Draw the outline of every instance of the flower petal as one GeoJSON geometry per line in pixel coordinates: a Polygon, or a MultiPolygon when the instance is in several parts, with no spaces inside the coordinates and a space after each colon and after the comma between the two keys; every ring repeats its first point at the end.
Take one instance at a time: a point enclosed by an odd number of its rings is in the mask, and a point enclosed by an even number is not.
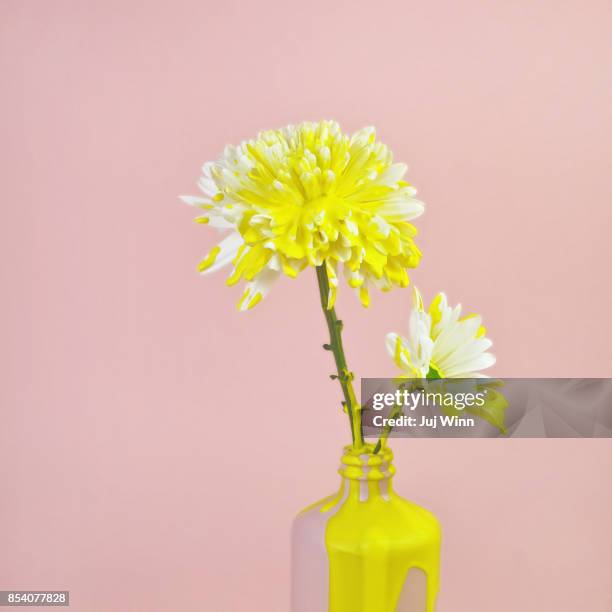
{"type": "Polygon", "coordinates": [[[204,259],[199,263],[199,271],[203,274],[209,274],[223,267],[231,262],[237,254],[238,250],[243,243],[243,239],[237,231],[229,235],[210,251],[204,259]]]}
{"type": "Polygon", "coordinates": [[[256,275],[253,280],[247,283],[245,291],[237,306],[238,310],[243,311],[253,308],[256,305],[268,294],[273,284],[281,274],[281,270],[274,270],[267,268],[256,275]]]}

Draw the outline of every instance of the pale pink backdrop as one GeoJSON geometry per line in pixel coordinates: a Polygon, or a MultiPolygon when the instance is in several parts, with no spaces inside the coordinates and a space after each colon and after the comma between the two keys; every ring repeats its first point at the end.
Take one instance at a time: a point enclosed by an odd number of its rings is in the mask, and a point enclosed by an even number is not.
{"type": "MultiPolygon", "coordinates": [[[[336,463],[347,433],[329,355],[321,350],[325,332],[312,271],[280,284],[266,301],[248,315],[234,312],[239,290],[225,288],[223,275],[199,279],[194,267],[216,238],[211,230],[191,223],[193,212],[176,200],[179,193],[194,193],[200,164],[259,129],[307,119],[336,118],[350,131],[372,123],[409,170],[429,208],[419,223],[424,262],[413,276],[428,297],[438,289],[484,315],[498,358],[497,374],[535,376],[609,376],[612,372],[610,311],[612,100],[612,5],[607,1],[463,2],[315,2],[1,0],[0,9],[2,83],[2,257],[0,476],[0,588],[70,589],[76,612],[287,611],[288,595],[288,529],[294,512],[337,486],[336,463]]],[[[438,513],[445,531],[441,612],[608,612],[612,607],[612,445],[609,440],[451,441],[396,441],[399,490],[438,513]]],[[[339,299],[351,365],[359,375],[384,376],[395,372],[383,348],[383,335],[406,325],[410,292],[375,295],[367,313],[345,289],[339,299]]]]}

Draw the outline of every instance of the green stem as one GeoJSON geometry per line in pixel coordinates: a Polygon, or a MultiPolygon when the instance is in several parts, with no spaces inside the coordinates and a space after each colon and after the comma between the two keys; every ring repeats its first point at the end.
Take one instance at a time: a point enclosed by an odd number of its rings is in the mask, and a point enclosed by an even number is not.
{"type": "MultiPolygon", "coordinates": [[[[378,454],[383,446],[385,446],[389,436],[393,428],[392,426],[386,425],[381,435],[376,444],[374,449],[373,454],[378,454]]],[[[402,410],[402,406],[395,406],[393,410],[390,413],[388,418],[391,419],[396,418],[400,414],[402,410]]]]}
{"type": "Polygon", "coordinates": [[[330,343],[323,346],[333,353],[337,371],[333,378],[337,378],[341,386],[344,398],[343,405],[349,417],[353,446],[360,449],[363,445],[363,436],[361,422],[361,407],[357,402],[352,382],[354,377],[353,373],[348,368],[343,347],[341,334],[343,325],[341,320],[337,318],[334,307],[328,308],[329,286],[329,280],[325,263],[316,267],[321,303],[330,335],[330,343]]]}

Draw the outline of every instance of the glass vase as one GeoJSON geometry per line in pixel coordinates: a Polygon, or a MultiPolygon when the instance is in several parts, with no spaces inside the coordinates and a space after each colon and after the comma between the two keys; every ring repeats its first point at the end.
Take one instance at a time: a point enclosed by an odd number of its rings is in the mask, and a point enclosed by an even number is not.
{"type": "Polygon", "coordinates": [[[309,506],[295,518],[292,529],[292,612],[433,612],[439,584],[440,526],[434,514],[396,494],[392,486],[394,469],[391,450],[385,447],[376,455],[371,444],[357,451],[351,447],[345,448],[340,467],[341,482],[338,493],[309,506]]]}

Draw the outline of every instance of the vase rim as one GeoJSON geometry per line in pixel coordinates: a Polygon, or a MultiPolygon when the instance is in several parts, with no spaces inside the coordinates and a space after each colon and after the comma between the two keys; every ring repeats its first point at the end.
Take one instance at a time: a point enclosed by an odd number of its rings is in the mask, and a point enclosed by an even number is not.
{"type": "Polygon", "coordinates": [[[393,454],[390,448],[384,446],[376,455],[374,452],[374,445],[367,443],[364,447],[357,449],[351,446],[345,447],[340,466],[339,473],[345,478],[352,480],[384,480],[392,477],[395,472],[395,469],[392,464],[393,454]]]}

